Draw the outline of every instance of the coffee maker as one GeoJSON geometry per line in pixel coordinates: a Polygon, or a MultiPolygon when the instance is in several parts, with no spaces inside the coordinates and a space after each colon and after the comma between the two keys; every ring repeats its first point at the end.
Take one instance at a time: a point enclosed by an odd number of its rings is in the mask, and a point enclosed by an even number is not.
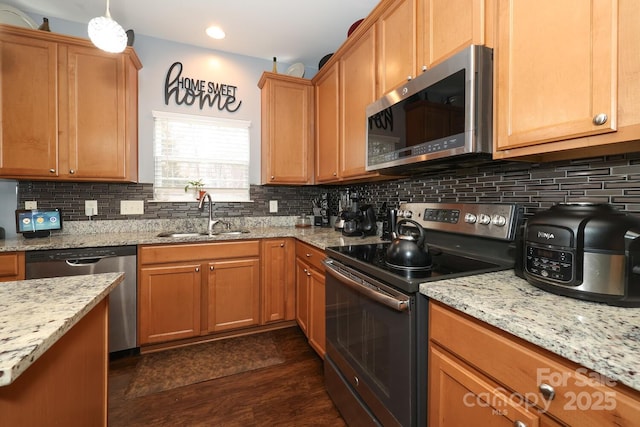
{"type": "Polygon", "coordinates": [[[377,227],[376,224],[376,218],[374,209],[371,205],[365,204],[367,205],[362,205],[354,211],[347,211],[342,214],[345,222],[341,233],[346,236],[364,236],[375,235],[377,227]]]}

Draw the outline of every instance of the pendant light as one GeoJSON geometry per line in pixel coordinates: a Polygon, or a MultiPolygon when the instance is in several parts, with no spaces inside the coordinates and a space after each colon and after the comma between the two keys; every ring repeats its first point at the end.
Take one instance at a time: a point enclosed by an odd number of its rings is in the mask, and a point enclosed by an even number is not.
{"type": "Polygon", "coordinates": [[[116,21],[111,18],[109,7],[109,0],[106,0],[106,11],[105,16],[96,17],[91,20],[88,25],[88,33],[89,37],[95,46],[104,51],[112,53],[118,53],[123,52],[127,45],[127,36],[124,30],[116,21]]]}

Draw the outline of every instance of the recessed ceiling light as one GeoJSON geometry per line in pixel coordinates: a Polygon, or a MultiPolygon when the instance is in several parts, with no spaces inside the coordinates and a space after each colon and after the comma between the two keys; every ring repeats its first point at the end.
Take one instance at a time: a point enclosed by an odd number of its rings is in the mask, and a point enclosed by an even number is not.
{"type": "Polygon", "coordinates": [[[221,39],[225,38],[226,34],[225,33],[220,27],[216,26],[211,26],[206,29],[206,32],[209,37],[216,39],[221,39]]]}

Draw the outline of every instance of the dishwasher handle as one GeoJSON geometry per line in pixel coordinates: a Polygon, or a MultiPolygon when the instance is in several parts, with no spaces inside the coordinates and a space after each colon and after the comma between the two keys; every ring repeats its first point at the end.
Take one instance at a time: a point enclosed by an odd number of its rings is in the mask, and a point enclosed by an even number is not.
{"type": "Polygon", "coordinates": [[[68,265],[72,267],[80,267],[88,265],[96,264],[103,259],[110,258],[109,256],[100,256],[98,257],[79,258],[75,259],[66,259],[65,262],[68,265]]]}

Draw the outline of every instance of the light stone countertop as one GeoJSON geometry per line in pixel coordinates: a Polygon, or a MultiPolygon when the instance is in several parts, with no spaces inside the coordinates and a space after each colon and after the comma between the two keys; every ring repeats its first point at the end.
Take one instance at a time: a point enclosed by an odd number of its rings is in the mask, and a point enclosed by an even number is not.
{"type": "Polygon", "coordinates": [[[537,288],[515,275],[513,270],[497,272],[420,284],[420,292],[424,295],[561,356],[640,392],[640,308],[623,308],[556,295],[537,288]]]}
{"type": "Polygon", "coordinates": [[[5,386],[11,383],[75,325],[119,284],[124,280],[124,273],[106,273],[101,274],[7,282],[0,283],[0,386],[5,386]]]}
{"type": "Polygon", "coordinates": [[[378,236],[358,237],[347,237],[332,228],[311,227],[307,228],[296,228],[292,226],[262,227],[249,228],[250,232],[239,235],[230,235],[171,237],[158,237],[159,231],[132,231],[86,234],[54,234],[50,237],[42,238],[27,239],[20,236],[13,239],[0,240],[0,252],[77,248],[115,246],[147,244],[202,243],[207,243],[243,239],[256,239],[293,237],[322,249],[331,246],[338,246],[382,242],[378,236]]]}

